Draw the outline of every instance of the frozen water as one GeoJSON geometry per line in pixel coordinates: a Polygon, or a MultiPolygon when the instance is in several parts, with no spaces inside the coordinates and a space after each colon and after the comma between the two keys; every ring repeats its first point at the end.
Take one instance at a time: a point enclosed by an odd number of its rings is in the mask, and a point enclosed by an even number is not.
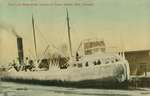
{"type": "Polygon", "coordinates": [[[146,88],[142,89],[143,88],[136,90],[119,90],[97,89],[88,89],[72,88],[57,87],[45,86],[32,85],[18,84],[14,83],[0,82],[0,96],[150,96],[150,89],[146,88]]]}

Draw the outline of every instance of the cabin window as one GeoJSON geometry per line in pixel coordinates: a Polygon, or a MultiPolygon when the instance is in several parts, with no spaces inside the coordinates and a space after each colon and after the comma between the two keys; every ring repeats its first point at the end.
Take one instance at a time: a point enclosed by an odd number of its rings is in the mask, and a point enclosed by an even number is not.
{"type": "Polygon", "coordinates": [[[95,66],[97,64],[95,60],[93,63],[95,66]]]}
{"type": "Polygon", "coordinates": [[[86,61],[85,66],[88,67],[88,62],[87,63],[86,61]]]}
{"type": "Polygon", "coordinates": [[[100,62],[102,61],[98,60],[93,62],[95,66],[96,65],[100,65],[102,63],[100,62]]]}
{"type": "Polygon", "coordinates": [[[101,61],[99,59],[97,62],[97,65],[100,65],[101,63],[101,61]]]}
{"type": "Polygon", "coordinates": [[[80,62],[78,65],[79,68],[83,66],[82,65],[80,62]]]}
{"type": "Polygon", "coordinates": [[[120,60],[116,58],[115,61],[118,62],[120,60]]]}

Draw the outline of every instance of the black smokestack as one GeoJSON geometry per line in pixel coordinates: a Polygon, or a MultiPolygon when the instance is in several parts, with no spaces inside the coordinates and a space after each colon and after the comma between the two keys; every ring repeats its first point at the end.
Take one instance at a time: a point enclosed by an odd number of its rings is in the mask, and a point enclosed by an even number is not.
{"type": "Polygon", "coordinates": [[[17,42],[18,54],[19,64],[23,64],[24,62],[24,56],[23,45],[23,41],[21,37],[17,37],[17,42]]]}

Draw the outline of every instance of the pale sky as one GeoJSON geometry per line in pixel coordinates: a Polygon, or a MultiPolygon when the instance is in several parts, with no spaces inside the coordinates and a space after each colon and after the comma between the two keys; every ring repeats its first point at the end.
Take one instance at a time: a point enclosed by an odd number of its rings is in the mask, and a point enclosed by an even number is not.
{"type": "Polygon", "coordinates": [[[0,0],[0,25],[4,25],[6,28],[4,29],[0,28],[0,47],[1,51],[0,56],[0,62],[10,62],[12,59],[17,57],[16,38],[9,32],[9,28],[13,26],[18,34],[22,37],[24,41],[24,45],[25,55],[34,54],[33,42],[32,27],[31,18],[32,14],[34,15],[36,26],[37,41],[38,49],[38,53],[43,52],[47,45],[52,43],[56,46],[59,47],[61,44],[66,43],[68,44],[67,32],[66,21],[66,12],[65,8],[67,7],[69,9],[69,13],[70,21],[73,50],[75,52],[81,41],[87,38],[97,38],[104,39],[108,47],[109,46],[115,46],[121,48],[122,46],[122,42],[126,50],[133,50],[150,49],[150,1],[148,0],[90,0],[50,0],[0,0]],[[34,2],[47,3],[54,2],[82,2],[88,1],[93,2],[94,6],[68,6],[70,7],[64,6],[24,6],[13,6],[8,4],[28,3],[34,2]]]}

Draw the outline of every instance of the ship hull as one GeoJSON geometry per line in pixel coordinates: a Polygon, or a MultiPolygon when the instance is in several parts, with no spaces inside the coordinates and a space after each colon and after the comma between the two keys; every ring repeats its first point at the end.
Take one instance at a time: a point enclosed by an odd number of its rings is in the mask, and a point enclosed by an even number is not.
{"type": "Polygon", "coordinates": [[[111,89],[128,89],[128,81],[119,82],[112,78],[107,78],[91,80],[75,81],[69,81],[53,80],[45,80],[33,79],[29,79],[15,78],[11,78],[7,77],[9,78],[3,78],[0,80],[7,82],[13,82],[23,84],[30,84],[37,85],[50,86],[65,87],[80,88],[94,88],[98,89],[96,88],[111,89]]]}
{"type": "Polygon", "coordinates": [[[127,88],[128,85],[127,82],[129,78],[128,77],[128,64],[123,64],[117,63],[119,64],[112,64],[97,66],[86,68],[76,68],[64,69],[52,68],[54,70],[49,71],[33,72],[8,72],[2,75],[1,76],[1,80],[5,81],[21,83],[36,84],[50,86],[56,86],[67,87],[71,87],[90,88],[127,88]]]}

